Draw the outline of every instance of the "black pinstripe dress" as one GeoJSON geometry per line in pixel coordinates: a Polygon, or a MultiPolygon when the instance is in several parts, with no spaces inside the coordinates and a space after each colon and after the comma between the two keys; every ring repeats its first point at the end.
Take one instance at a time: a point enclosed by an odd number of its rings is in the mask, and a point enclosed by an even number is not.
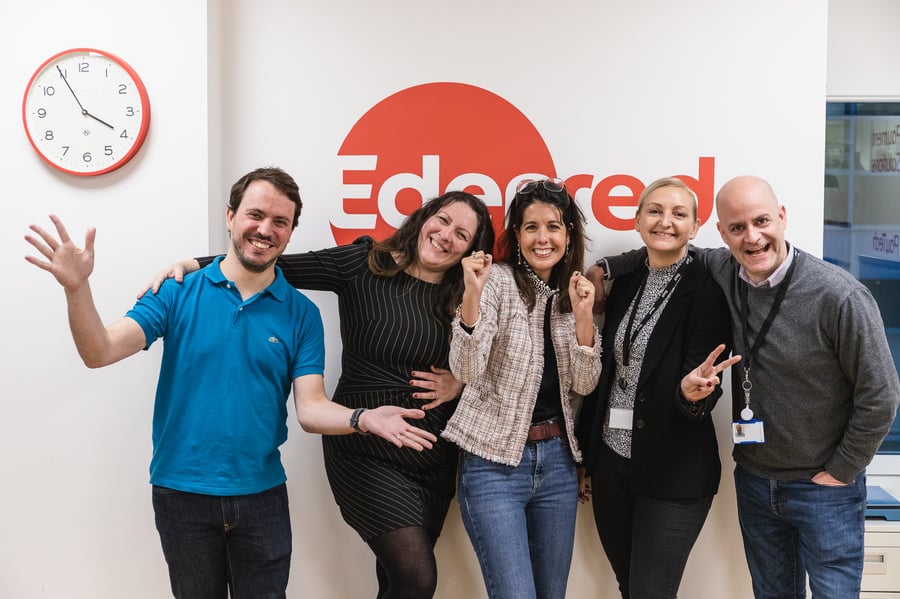
{"type": "MultiPolygon", "coordinates": [[[[288,282],[297,288],[332,291],[338,295],[341,335],[343,346],[341,375],[332,400],[345,406],[374,408],[384,404],[418,408],[425,402],[411,398],[416,389],[409,384],[412,370],[428,371],[430,366],[448,367],[449,332],[432,318],[431,307],[435,286],[401,273],[393,277],[376,276],[368,269],[367,254],[373,242],[368,238],[362,238],[353,244],[314,252],[284,255],[278,261],[288,282]]],[[[455,490],[457,447],[440,438],[440,433],[456,406],[455,400],[428,411],[425,419],[412,422],[434,434],[439,438],[433,449],[420,452],[394,446],[374,435],[323,436],[324,461],[331,489],[344,519],[366,541],[386,532],[413,525],[423,526],[436,538],[439,534],[455,490]]]]}

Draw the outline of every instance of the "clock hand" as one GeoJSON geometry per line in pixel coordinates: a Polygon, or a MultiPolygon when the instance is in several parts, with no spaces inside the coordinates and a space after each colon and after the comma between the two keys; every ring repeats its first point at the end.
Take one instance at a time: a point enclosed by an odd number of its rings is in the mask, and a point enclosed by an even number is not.
{"type": "Polygon", "coordinates": [[[76,101],[83,115],[88,114],[82,105],[80,101],[68,82],[67,79],[58,65],[56,67],[60,75],[64,82],[76,101]]]}
{"type": "Polygon", "coordinates": [[[90,117],[113,130],[113,126],[92,114],[84,108],[74,91],[68,82],[63,72],[58,65],[56,67],[61,77],[76,101],[76,102],[81,110],[82,115],[90,117]]]}
{"type": "Polygon", "coordinates": [[[108,123],[99,118],[85,110],[84,109],[83,114],[90,117],[113,130],[115,128],[114,127],[108,123]]]}

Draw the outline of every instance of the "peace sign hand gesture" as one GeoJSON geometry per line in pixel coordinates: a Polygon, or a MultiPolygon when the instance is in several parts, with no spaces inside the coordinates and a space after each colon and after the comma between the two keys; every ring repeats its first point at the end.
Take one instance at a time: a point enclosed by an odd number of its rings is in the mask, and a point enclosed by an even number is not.
{"type": "Polygon", "coordinates": [[[680,384],[681,392],[684,398],[693,402],[701,401],[713,392],[716,386],[720,384],[718,374],[742,359],[740,355],[736,355],[717,364],[714,362],[725,349],[726,345],[720,344],[711,352],[704,362],[684,376],[680,384]]]}

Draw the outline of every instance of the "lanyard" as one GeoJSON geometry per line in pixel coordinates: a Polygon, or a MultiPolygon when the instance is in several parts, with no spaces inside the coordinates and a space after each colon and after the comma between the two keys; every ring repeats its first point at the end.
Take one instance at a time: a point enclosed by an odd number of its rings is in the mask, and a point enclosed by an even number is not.
{"type": "Polygon", "coordinates": [[[741,303],[741,326],[743,342],[745,351],[743,359],[745,376],[742,385],[745,401],[745,407],[749,412],[750,398],[750,393],[752,386],[749,376],[753,357],[758,349],[762,345],[771,325],[778,313],[793,275],[797,260],[796,249],[794,254],[793,259],[777,291],[772,305],[752,345],[749,342],[749,311],[748,292],[749,284],[739,278],[738,271],[735,271],[735,279],[739,290],[741,303]]]}
{"type": "Polygon", "coordinates": [[[646,314],[633,332],[634,321],[643,296],[649,274],[649,270],[645,273],[633,304],[625,329],[622,350],[622,363],[625,367],[629,366],[630,351],[634,341],[640,332],[657,311],[673,290],[682,277],[682,272],[686,265],[690,263],[692,259],[688,254],[661,294],[657,299],[649,312],[646,314]]]}

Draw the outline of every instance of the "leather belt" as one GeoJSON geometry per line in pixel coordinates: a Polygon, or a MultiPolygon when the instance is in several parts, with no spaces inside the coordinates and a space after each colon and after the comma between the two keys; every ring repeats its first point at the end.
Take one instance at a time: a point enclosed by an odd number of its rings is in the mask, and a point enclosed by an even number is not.
{"type": "Polygon", "coordinates": [[[554,419],[548,421],[532,424],[529,429],[527,437],[527,442],[536,442],[556,438],[562,436],[562,429],[559,421],[554,419]]]}

